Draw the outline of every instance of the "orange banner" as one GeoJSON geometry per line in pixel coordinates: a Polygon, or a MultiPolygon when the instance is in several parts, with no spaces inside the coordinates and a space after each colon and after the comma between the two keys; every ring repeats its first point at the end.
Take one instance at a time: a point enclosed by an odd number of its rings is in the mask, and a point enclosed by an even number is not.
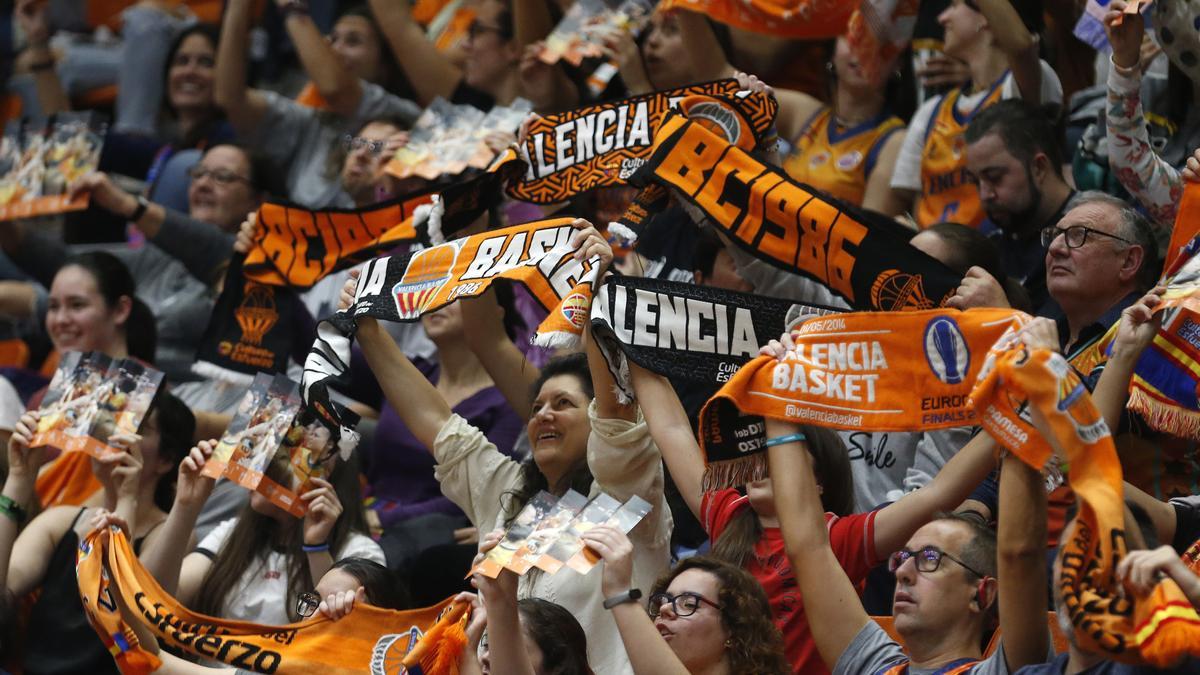
{"type": "Polygon", "coordinates": [[[802,39],[834,38],[845,32],[850,16],[859,3],[848,0],[662,0],[658,7],[660,11],[676,9],[703,13],[715,21],[750,31],[791,38],[802,39]]]}

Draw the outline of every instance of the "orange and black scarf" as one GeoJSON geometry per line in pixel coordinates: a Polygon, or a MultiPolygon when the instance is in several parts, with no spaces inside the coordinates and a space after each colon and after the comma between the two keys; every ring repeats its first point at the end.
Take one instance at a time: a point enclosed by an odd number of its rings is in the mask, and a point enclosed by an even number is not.
{"type": "Polygon", "coordinates": [[[1011,333],[994,346],[971,397],[980,421],[1001,445],[1032,467],[1043,468],[1054,450],[1027,418],[1026,405],[1038,410],[1050,427],[1053,442],[1063,451],[1070,466],[1069,483],[1080,503],[1073,536],[1060,544],[1061,575],[1058,591],[1075,627],[1075,637],[1083,649],[1126,663],[1148,663],[1160,668],[1174,664],[1186,655],[1200,656],[1200,619],[1175,582],[1164,578],[1147,597],[1129,597],[1120,591],[1114,572],[1127,550],[1125,533],[1122,470],[1107,426],[1078,375],[1063,356],[1046,350],[1029,349],[1011,333]]]}
{"type": "Polygon", "coordinates": [[[748,252],[786,272],[801,274],[824,284],[857,309],[885,311],[931,309],[942,305],[953,295],[962,277],[935,259],[907,244],[913,233],[891,219],[842,203],[806,185],[793,182],[784,172],[757,159],[712,133],[706,126],[677,113],[668,113],[658,131],[652,155],[631,181],[638,186],[653,183],[672,188],[675,195],[707,214],[707,221],[748,252]]]}
{"type": "Polygon", "coordinates": [[[251,671],[279,675],[409,673],[415,675],[457,675],[459,658],[466,643],[464,628],[468,605],[448,599],[431,608],[400,612],[362,605],[337,622],[320,615],[286,626],[267,626],[195,614],[165,592],[138,561],[123,532],[114,527],[93,531],[78,546],[76,568],[82,604],[90,621],[124,675],[143,675],[154,671],[161,664],[157,656],[143,649],[119,608],[122,604],[137,615],[165,647],[251,671]]]}

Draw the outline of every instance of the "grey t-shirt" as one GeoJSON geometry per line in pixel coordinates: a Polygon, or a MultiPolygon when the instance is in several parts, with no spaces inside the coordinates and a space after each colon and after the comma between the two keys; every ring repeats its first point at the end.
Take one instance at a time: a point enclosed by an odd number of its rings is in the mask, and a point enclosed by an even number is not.
{"type": "Polygon", "coordinates": [[[308,107],[271,91],[261,91],[269,107],[254,133],[243,139],[276,166],[283,169],[289,200],[308,208],[353,207],[352,199],[342,189],[337,168],[328,167],[329,153],[337,146],[343,134],[351,133],[369,119],[382,116],[394,116],[411,123],[421,111],[413,102],[391,95],[378,85],[362,82],[362,99],[354,116],[346,117],[308,107]]]}
{"type": "MultiPolygon", "coordinates": [[[[838,660],[831,675],[875,675],[908,661],[908,657],[899,644],[892,640],[880,626],[873,621],[868,621],[838,660]]],[[[1003,654],[1003,648],[997,648],[991,656],[979,662],[966,672],[972,675],[1006,675],[1010,672],[1003,654]]],[[[946,666],[933,669],[909,668],[907,675],[934,675],[946,666]]]]}

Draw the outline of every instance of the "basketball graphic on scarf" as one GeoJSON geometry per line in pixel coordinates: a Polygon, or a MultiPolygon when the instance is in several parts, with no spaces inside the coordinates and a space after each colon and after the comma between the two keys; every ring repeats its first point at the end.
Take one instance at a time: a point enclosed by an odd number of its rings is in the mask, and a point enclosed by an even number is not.
{"type": "Polygon", "coordinates": [[[738,113],[720,100],[705,96],[689,96],[679,101],[679,107],[690,120],[719,136],[731,144],[747,150],[753,149],[755,143],[753,131],[738,113]]]}
{"type": "Polygon", "coordinates": [[[895,269],[882,272],[872,284],[871,293],[872,305],[883,311],[892,311],[931,309],[935,306],[925,295],[921,275],[903,273],[895,269]]]}
{"type": "Polygon", "coordinates": [[[275,308],[274,291],[266,286],[252,282],[246,282],[244,289],[244,297],[241,304],[234,313],[245,341],[253,345],[260,345],[264,336],[278,321],[279,315],[275,308]]]}
{"type": "Polygon", "coordinates": [[[400,320],[410,320],[416,318],[429,308],[438,292],[451,279],[451,270],[456,261],[457,249],[453,244],[449,243],[421,251],[412,257],[400,282],[393,287],[393,295],[400,320]]]}

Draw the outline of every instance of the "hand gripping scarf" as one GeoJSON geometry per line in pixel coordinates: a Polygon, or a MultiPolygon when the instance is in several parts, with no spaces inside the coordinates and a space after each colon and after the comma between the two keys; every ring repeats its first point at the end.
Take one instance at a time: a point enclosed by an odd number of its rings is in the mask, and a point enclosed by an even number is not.
{"type": "Polygon", "coordinates": [[[1132,599],[1119,591],[1114,571],[1127,550],[1124,526],[1122,469],[1107,426],[1077,374],[1062,356],[1046,350],[1031,350],[1010,334],[992,349],[971,398],[983,425],[998,441],[1028,465],[1041,469],[1052,454],[1051,446],[1024,416],[1026,405],[1032,405],[1047,420],[1055,443],[1063,450],[1070,465],[1069,483],[1080,503],[1073,536],[1060,544],[1062,571],[1058,591],[1076,629],[1074,635],[1083,649],[1126,663],[1148,663],[1160,668],[1172,665],[1188,654],[1200,655],[1200,619],[1175,582],[1164,578],[1148,597],[1132,599]]]}
{"type": "Polygon", "coordinates": [[[851,0],[664,0],[660,4],[658,10],[678,9],[703,13],[715,21],[750,31],[784,37],[799,39],[833,38],[843,33],[849,18],[857,3],[851,0]]]}
{"type": "Polygon", "coordinates": [[[724,384],[745,363],[756,356],[760,346],[809,317],[841,313],[836,309],[710,287],[650,278],[610,276],[599,289],[592,303],[591,319],[593,331],[624,398],[633,399],[623,358],[628,357],[640,366],[666,376],[711,385],[724,384]]]}
{"type": "Polygon", "coordinates": [[[1014,310],[974,309],[966,311],[936,310],[890,313],[849,313],[808,319],[791,333],[796,347],[781,361],[764,355],[745,364],[704,407],[700,421],[701,442],[707,458],[706,484],[712,488],[732,486],[765,477],[762,428],[755,415],[851,431],[916,431],[978,424],[975,412],[968,404],[968,396],[990,346],[1013,325],[1023,323],[1028,317],[1014,310]]]}
{"type": "Polygon", "coordinates": [[[652,149],[656,132],[664,116],[672,106],[686,100],[692,113],[734,143],[749,143],[753,147],[754,138],[766,136],[773,125],[778,106],[773,98],[740,90],[736,80],[726,79],[586,107],[537,119],[530,125],[527,138],[519,152],[510,148],[495,161],[493,169],[515,165],[525,170],[523,176],[510,182],[507,193],[515,199],[545,204],[563,201],[579,193],[596,188],[623,184],[645,161],[652,149]]]}
{"type": "Polygon", "coordinates": [[[516,166],[500,171],[487,173],[439,190],[428,190],[361,209],[312,210],[292,205],[268,202],[259,208],[253,247],[244,262],[245,278],[255,282],[305,290],[330,273],[368,260],[381,251],[425,237],[433,243],[440,243],[442,236],[451,235],[472,222],[481,214],[500,200],[502,183],[512,176],[516,166]]]}
{"type": "Polygon", "coordinates": [[[401,256],[372,259],[364,268],[355,289],[355,305],[318,324],[318,336],[305,363],[301,389],[305,403],[336,432],[345,432],[329,399],[328,384],[349,369],[350,341],[356,330],[355,317],[365,314],[381,320],[411,322],[458,299],[479,296],[499,277],[522,282],[549,313],[537,330],[536,344],[553,347],[576,345],[586,323],[600,259],[574,260],[572,218],[557,218],[493,230],[401,256]]]}
{"type": "Polygon", "coordinates": [[[430,608],[399,612],[361,604],[339,621],[330,621],[320,614],[296,624],[272,626],[225,620],[194,613],[166,593],[135,556],[123,532],[114,527],[92,531],[78,546],[76,567],[81,599],[85,612],[124,675],[141,675],[152,672],[161,664],[156,656],[142,648],[132,628],[120,614],[120,603],[136,613],[166,647],[255,672],[288,675],[326,674],[331,675],[457,675],[457,662],[467,641],[464,631],[468,604],[454,602],[452,597],[430,608]]]}
{"type": "Polygon", "coordinates": [[[630,181],[637,185],[655,183],[675,189],[676,195],[706,213],[709,221],[747,252],[785,271],[804,275],[829,287],[857,309],[889,311],[940,307],[954,293],[962,277],[935,259],[907,244],[913,233],[892,220],[837,201],[808,186],[795,183],[782,171],[759,161],[710,132],[705,126],[676,113],[668,113],[657,133],[653,155],[630,181]]]}

